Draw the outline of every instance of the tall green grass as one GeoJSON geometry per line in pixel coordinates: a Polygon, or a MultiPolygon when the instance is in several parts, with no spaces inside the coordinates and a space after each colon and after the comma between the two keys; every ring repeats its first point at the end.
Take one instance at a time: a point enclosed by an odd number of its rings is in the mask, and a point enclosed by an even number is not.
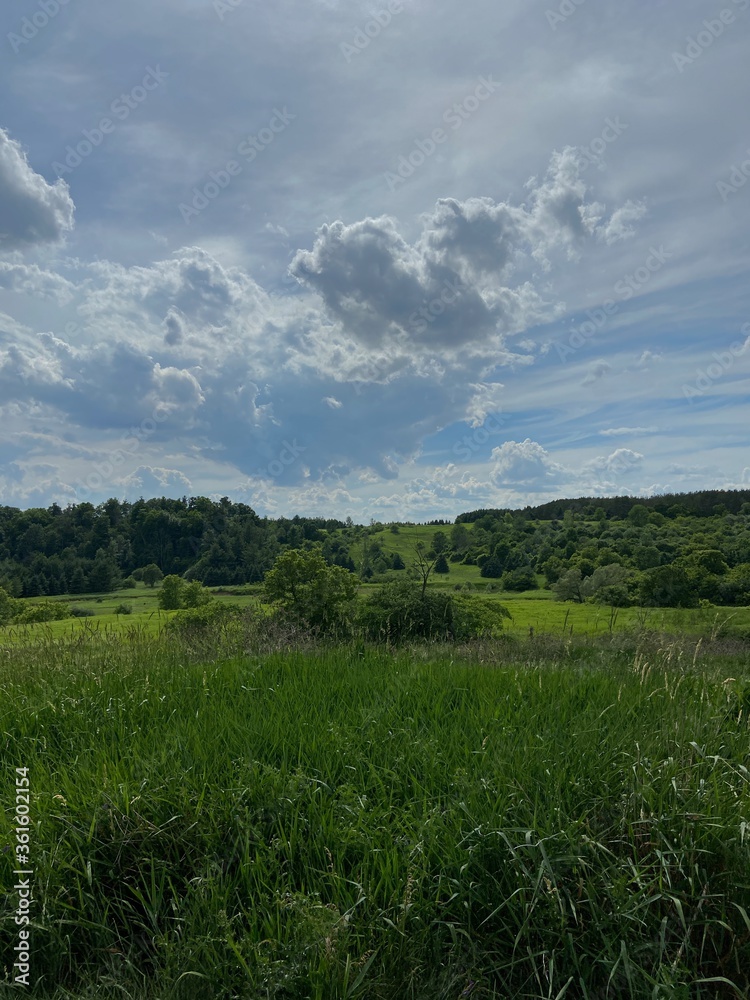
{"type": "MultiPolygon", "coordinates": [[[[129,641],[103,635],[0,651],[3,845],[12,845],[13,768],[31,767],[34,883],[31,995],[65,997],[441,1000],[462,998],[742,997],[750,988],[749,656],[741,649],[708,653],[675,643],[628,648],[616,644],[488,642],[459,653],[439,647],[390,652],[359,647],[203,659],[186,646],[133,634],[129,641]]],[[[10,892],[0,912],[0,950],[7,965],[17,938],[10,892]]],[[[13,885],[10,854],[0,853],[3,886],[13,885]]]]}

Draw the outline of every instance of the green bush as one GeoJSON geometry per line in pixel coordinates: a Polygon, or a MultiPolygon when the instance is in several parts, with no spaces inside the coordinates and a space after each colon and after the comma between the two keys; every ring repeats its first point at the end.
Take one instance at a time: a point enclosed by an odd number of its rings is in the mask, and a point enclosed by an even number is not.
{"type": "Polygon", "coordinates": [[[502,575],[501,584],[504,590],[517,592],[538,589],[538,585],[535,573],[530,567],[522,567],[507,572],[502,575]]]}
{"type": "Polygon", "coordinates": [[[414,583],[399,580],[386,584],[360,607],[358,622],[364,637],[373,641],[387,641],[394,644],[406,641],[448,639],[464,640],[497,633],[502,627],[502,620],[511,616],[502,605],[466,595],[459,596],[438,591],[427,591],[422,595],[420,587],[414,583]]]}
{"type": "Polygon", "coordinates": [[[239,627],[246,610],[237,605],[227,604],[213,601],[178,612],[165,626],[167,633],[184,638],[215,636],[220,632],[239,627]]]}
{"type": "Polygon", "coordinates": [[[114,613],[118,615],[127,615],[132,614],[132,606],[125,603],[121,603],[114,608],[114,613]]]}
{"type": "Polygon", "coordinates": [[[510,612],[502,605],[495,601],[487,601],[475,596],[465,595],[455,596],[451,598],[453,612],[452,625],[453,637],[457,640],[464,640],[483,637],[497,636],[502,630],[504,620],[512,619],[510,612]]]}
{"type": "Polygon", "coordinates": [[[70,610],[69,606],[49,601],[44,601],[32,604],[24,601],[17,601],[23,606],[11,620],[11,624],[27,624],[48,622],[66,619],[70,617],[70,610]]]}

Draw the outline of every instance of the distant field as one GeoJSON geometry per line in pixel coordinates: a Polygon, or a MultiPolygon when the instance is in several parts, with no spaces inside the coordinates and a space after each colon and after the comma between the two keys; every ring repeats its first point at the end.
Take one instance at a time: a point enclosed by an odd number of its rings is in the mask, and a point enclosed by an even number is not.
{"type": "MultiPolygon", "coordinates": [[[[750,608],[668,609],[649,609],[629,608],[613,610],[603,605],[557,602],[550,591],[542,589],[519,593],[496,590],[497,583],[479,578],[477,567],[459,567],[468,575],[473,573],[471,592],[484,600],[501,602],[513,614],[513,620],[505,622],[504,629],[514,635],[528,635],[531,627],[537,633],[576,635],[593,635],[636,627],[679,634],[710,636],[713,632],[750,635],[750,608]]],[[[47,637],[61,639],[92,631],[121,634],[139,631],[156,635],[175,612],[160,612],[158,605],[158,590],[139,585],[137,589],[127,589],[111,593],[58,597],[51,600],[94,612],[93,616],[43,624],[0,627],[0,645],[33,642],[47,637]],[[115,608],[122,603],[132,607],[132,614],[115,614],[115,608]]],[[[234,595],[231,588],[215,588],[212,593],[217,601],[247,606],[260,599],[262,588],[258,585],[247,595],[234,595]]],[[[429,587],[451,590],[457,579],[433,576],[429,587]]],[[[377,589],[377,584],[364,584],[359,591],[363,597],[377,589]]],[[[424,532],[424,527],[412,530],[424,532]]],[[[430,538],[435,529],[429,528],[430,538]]],[[[33,602],[43,599],[29,598],[33,602]]]]}

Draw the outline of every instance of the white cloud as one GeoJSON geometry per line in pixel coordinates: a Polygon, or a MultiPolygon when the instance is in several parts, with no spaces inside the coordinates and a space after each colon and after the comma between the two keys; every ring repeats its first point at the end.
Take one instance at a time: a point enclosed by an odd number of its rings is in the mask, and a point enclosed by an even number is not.
{"type": "Polygon", "coordinates": [[[50,184],[30,166],[25,152],[18,141],[11,138],[7,131],[0,127],[0,252],[7,252],[61,240],[64,234],[73,228],[74,205],[66,183],[59,178],[54,184],[50,184]]]}

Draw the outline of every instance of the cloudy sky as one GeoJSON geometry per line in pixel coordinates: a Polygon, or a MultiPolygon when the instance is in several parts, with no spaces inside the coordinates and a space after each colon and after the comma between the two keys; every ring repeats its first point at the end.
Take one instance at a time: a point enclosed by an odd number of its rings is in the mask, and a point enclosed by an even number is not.
{"type": "Polygon", "coordinates": [[[93,0],[18,0],[1,11],[0,125],[0,503],[23,507],[142,496],[227,495],[269,515],[293,513],[422,520],[482,507],[519,506],[557,497],[749,487],[750,264],[750,0],[465,0],[273,0],[134,0],[120,6],[93,0]]]}

